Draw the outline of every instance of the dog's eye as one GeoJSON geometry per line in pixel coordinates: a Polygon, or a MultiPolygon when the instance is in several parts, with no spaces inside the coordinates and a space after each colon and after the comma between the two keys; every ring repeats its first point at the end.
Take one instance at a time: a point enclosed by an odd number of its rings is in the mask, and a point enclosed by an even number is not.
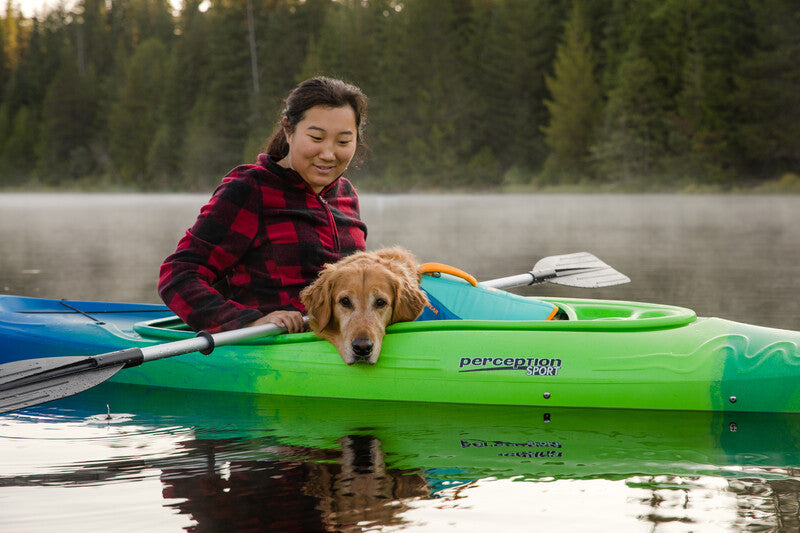
{"type": "Polygon", "coordinates": [[[339,301],[340,305],[346,308],[351,308],[352,304],[349,298],[347,297],[342,297],[339,301]]]}
{"type": "Polygon", "coordinates": [[[387,301],[381,298],[377,298],[375,302],[375,307],[379,309],[384,307],[387,305],[387,301]]]}

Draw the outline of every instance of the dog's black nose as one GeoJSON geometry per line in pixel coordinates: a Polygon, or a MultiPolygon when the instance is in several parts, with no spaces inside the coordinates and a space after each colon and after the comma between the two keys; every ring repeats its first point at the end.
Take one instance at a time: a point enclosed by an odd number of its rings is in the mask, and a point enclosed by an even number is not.
{"type": "Polygon", "coordinates": [[[357,359],[362,360],[367,359],[371,353],[374,345],[372,341],[367,338],[361,337],[353,340],[352,344],[353,352],[357,359]]]}

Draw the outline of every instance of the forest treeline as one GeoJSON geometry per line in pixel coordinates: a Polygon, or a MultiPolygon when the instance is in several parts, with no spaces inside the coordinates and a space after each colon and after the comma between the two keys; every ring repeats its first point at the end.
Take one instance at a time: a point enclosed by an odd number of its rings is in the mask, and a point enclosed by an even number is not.
{"type": "Polygon", "coordinates": [[[0,20],[0,186],[31,185],[68,187],[82,183],[133,190],[207,190],[232,166],[253,160],[272,130],[284,96],[299,81],[317,73],[340,77],[361,86],[370,98],[367,157],[352,177],[361,190],[383,191],[575,184],[641,189],[701,187],[733,188],[783,181],[800,181],[800,2],[788,0],[186,0],[176,13],[166,0],[81,0],[71,8],[57,7],[29,19],[21,15],[13,0],[0,20]]]}

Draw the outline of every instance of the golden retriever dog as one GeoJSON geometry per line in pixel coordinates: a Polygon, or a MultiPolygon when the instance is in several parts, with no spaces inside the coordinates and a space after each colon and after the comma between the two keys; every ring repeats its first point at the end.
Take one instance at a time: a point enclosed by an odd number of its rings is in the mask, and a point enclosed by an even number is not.
{"type": "Polygon", "coordinates": [[[358,252],[335,263],[325,265],[317,280],[301,292],[301,299],[308,313],[311,330],[318,336],[332,343],[347,365],[361,361],[374,365],[379,357],[386,326],[398,322],[415,320],[422,312],[427,300],[419,285],[421,277],[418,271],[418,263],[414,255],[399,246],[370,252],[358,252]]]}

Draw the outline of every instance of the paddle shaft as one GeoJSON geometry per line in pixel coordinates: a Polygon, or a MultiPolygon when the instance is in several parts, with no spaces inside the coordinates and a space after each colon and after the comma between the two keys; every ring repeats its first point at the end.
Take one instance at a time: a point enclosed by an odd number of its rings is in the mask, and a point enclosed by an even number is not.
{"type": "MultiPolygon", "coordinates": [[[[479,282],[479,285],[492,288],[503,289],[531,285],[537,283],[546,281],[546,277],[535,276],[532,272],[526,272],[526,273],[479,282]]],[[[555,272],[549,277],[555,277],[555,272]]]]}
{"type": "Polygon", "coordinates": [[[203,332],[196,337],[192,338],[163,344],[144,347],[140,349],[142,355],[141,363],[193,352],[209,353],[214,347],[229,344],[235,342],[243,342],[269,335],[284,333],[286,329],[271,323],[211,334],[203,332]]]}

